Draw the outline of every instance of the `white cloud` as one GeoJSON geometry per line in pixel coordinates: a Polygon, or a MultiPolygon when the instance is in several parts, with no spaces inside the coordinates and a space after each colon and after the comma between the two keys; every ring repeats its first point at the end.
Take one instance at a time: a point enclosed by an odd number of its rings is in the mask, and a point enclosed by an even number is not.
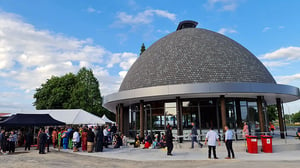
{"type": "Polygon", "coordinates": [[[167,34],[171,33],[172,32],[168,30],[164,30],[158,29],[157,31],[158,33],[167,34]]]}
{"type": "Polygon", "coordinates": [[[231,28],[222,28],[217,32],[224,35],[226,34],[230,34],[237,33],[237,31],[231,28]]]}
{"type": "Polygon", "coordinates": [[[146,10],[135,15],[131,15],[126,13],[127,12],[122,12],[118,13],[117,17],[118,19],[117,23],[128,24],[148,24],[152,22],[154,17],[157,16],[161,17],[166,18],[172,21],[176,20],[176,15],[167,11],[163,10],[156,10],[148,9],[150,10],[146,10]]]}
{"type": "Polygon", "coordinates": [[[222,11],[235,11],[238,6],[238,2],[241,2],[238,0],[208,0],[206,4],[204,5],[206,8],[211,10],[212,9],[216,9],[222,11]]]}
{"type": "Polygon", "coordinates": [[[263,64],[267,67],[280,67],[285,66],[290,64],[290,63],[282,61],[263,61],[263,64]]]}
{"type": "Polygon", "coordinates": [[[263,59],[282,59],[290,61],[293,60],[300,60],[300,47],[299,47],[289,46],[291,47],[281,48],[275,51],[268,53],[265,54],[260,57],[263,59]]]}
{"type": "Polygon", "coordinates": [[[264,30],[263,28],[262,32],[266,32],[272,28],[269,27],[264,27],[264,30]]]}
{"type": "Polygon", "coordinates": [[[90,13],[95,13],[99,14],[103,12],[99,10],[94,9],[96,8],[89,7],[88,9],[87,7],[87,12],[90,13]]]}
{"type": "Polygon", "coordinates": [[[288,84],[294,81],[299,80],[300,80],[300,73],[296,74],[287,76],[279,76],[275,77],[278,83],[284,84],[288,84]]]}
{"type": "MultiPolygon", "coordinates": [[[[119,74],[114,75],[109,74],[108,67],[116,66],[117,71],[122,70],[127,71],[132,64],[137,59],[137,54],[125,52],[123,53],[111,53],[101,46],[94,44],[92,39],[87,39],[81,40],[45,30],[39,30],[32,25],[25,22],[18,16],[8,13],[0,12],[0,80],[2,87],[7,87],[16,91],[21,91],[24,95],[18,97],[25,97],[32,102],[32,95],[34,90],[52,76],[60,76],[70,72],[76,73],[81,67],[91,68],[99,81],[102,95],[105,95],[117,91],[124,76],[119,74]]],[[[15,104],[11,103],[12,106],[19,107],[15,104]]]]}
{"type": "Polygon", "coordinates": [[[126,75],[128,71],[121,71],[120,70],[119,75],[121,78],[125,78],[126,75]]]}
{"type": "Polygon", "coordinates": [[[112,68],[115,64],[119,64],[120,67],[124,70],[128,70],[135,61],[137,59],[138,55],[134,53],[125,52],[123,53],[118,53],[112,54],[111,59],[108,61],[107,66],[108,68],[112,68]]]}

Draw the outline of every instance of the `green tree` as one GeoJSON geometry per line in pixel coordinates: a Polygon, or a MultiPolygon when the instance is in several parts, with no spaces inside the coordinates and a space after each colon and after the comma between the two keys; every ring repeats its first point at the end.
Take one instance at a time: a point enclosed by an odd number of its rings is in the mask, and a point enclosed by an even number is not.
{"type": "Polygon", "coordinates": [[[300,111],[294,114],[292,114],[292,122],[300,122],[300,111]]]}
{"type": "Polygon", "coordinates": [[[268,106],[267,107],[267,115],[270,122],[271,120],[271,122],[276,120],[277,118],[278,120],[278,114],[276,105],[270,105],[268,106]]]}
{"type": "Polygon", "coordinates": [[[143,43],[140,50],[140,55],[142,55],[142,54],[146,49],[144,43],[143,43]]]}
{"type": "Polygon", "coordinates": [[[36,107],[36,109],[79,109],[79,108],[99,116],[106,114],[110,119],[114,119],[114,115],[104,108],[102,106],[102,99],[98,80],[95,78],[91,69],[81,68],[77,74],[75,75],[71,73],[65,75],[61,77],[56,77],[54,76],[50,79],[44,84],[42,84],[40,88],[37,88],[34,97],[37,100],[33,103],[36,107]]]}
{"type": "Polygon", "coordinates": [[[71,93],[71,98],[69,104],[69,108],[81,108],[92,113],[96,115],[101,115],[102,107],[102,99],[99,87],[99,83],[98,81],[94,76],[92,70],[89,70],[85,68],[81,68],[77,74],[76,79],[76,83],[74,88],[72,92],[71,93]]]}
{"type": "Polygon", "coordinates": [[[36,89],[36,92],[33,97],[37,100],[32,104],[36,106],[36,109],[62,109],[67,108],[68,104],[67,102],[70,98],[70,91],[72,91],[74,87],[74,85],[76,78],[74,74],[70,73],[67,74],[61,77],[52,76],[50,79],[48,79],[46,83],[41,85],[41,87],[36,89]]]}

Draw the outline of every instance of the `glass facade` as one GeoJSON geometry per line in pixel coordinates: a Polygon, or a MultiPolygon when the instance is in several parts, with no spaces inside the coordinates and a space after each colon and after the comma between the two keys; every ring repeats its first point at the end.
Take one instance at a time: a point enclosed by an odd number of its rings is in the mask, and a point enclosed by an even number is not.
{"type": "MultiPolygon", "coordinates": [[[[222,123],[221,118],[220,103],[218,98],[212,98],[210,99],[181,99],[180,102],[182,106],[181,111],[182,109],[182,126],[183,130],[190,130],[192,127],[192,122],[195,123],[196,127],[200,130],[200,134],[203,130],[207,131],[211,127],[216,128],[219,132],[222,131],[222,123]]],[[[247,122],[250,130],[253,135],[259,130],[259,120],[258,115],[257,104],[256,99],[227,98],[226,98],[225,100],[226,108],[226,123],[230,129],[235,130],[237,138],[241,137],[241,131],[243,126],[243,122],[247,122]]],[[[178,125],[177,120],[178,114],[176,113],[180,110],[177,107],[176,100],[169,100],[167,101],[162,101],[144,102],[144,129],[148,131],[163,131],[166,129],[166,125],[170,125],[176,130],[178,125]]],[[[140,126],[140,104],[132,104],[129,108],[129,128],[130,136],[134,135],[139,132],[140,126]]]]}

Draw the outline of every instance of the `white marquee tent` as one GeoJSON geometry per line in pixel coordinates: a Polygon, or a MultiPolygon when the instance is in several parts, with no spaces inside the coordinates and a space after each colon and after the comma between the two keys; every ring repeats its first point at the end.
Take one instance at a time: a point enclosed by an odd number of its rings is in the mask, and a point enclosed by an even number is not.
{"type": "Polygon", "coordinates": [[[48,114],[55,119],[67,123],[65,124],[79,125],[83,124],[87,124],[104,125],[105,123],[105,121],[101,118],[97,116],[87,112],[81,109],[53,109],[49,110],[38,110],[27,112],[23,112],[21,113],[36,114],[48,114]]]}
{"type": "Polygon", "coordinates": [[[107,118],[105,114],[101,117],[106,123],[116,123],[107,118]]]}

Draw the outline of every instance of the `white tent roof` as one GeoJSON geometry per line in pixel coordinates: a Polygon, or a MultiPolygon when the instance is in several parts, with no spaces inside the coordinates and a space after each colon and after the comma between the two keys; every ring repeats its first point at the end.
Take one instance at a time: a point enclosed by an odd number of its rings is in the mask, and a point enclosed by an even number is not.
{"type": "Polygon", "coordinates": [[[79,125],[82,124],[93,124],[104,125],[105,123],[105,121],[101,118],[97,116],[87,112],[81,109],[54,109],[52,110],[36,110],[31,112],[27,112],[25,113],[32,114],[48,114],[54,118],[55,119],[66,123],[67,124],[79,125]]]}
{"type": "Polygon", "coordinates": [[[107,118],[105,114],[101,117],[106,123],[114,123],[114,122],[107,118]]]}

